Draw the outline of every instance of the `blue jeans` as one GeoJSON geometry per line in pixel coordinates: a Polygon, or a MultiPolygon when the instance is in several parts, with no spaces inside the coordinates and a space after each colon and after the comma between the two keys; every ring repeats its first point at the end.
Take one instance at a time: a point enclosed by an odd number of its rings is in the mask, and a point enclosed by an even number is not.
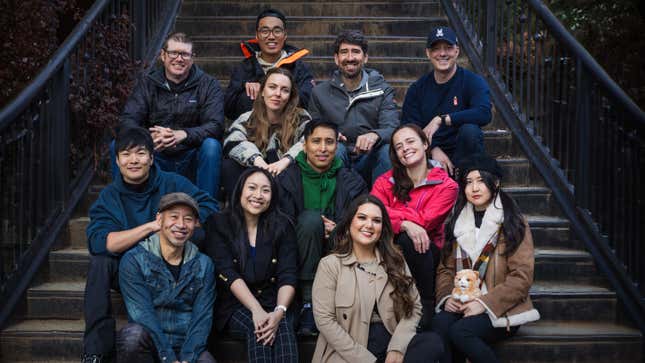
{"type": "MultiPolygon", "coordinates": [[[[209,193],[213,198],[217,198],[219,189],[222,153],[222,148],[220,142],[212,138],[206,138],[198,149],[191,149],[177,155],[169,156],[156,152],[154,154],[154,160],[161,169],[165,171],[178,173],[186,177],[195,183],[197,187],[209,193]]],[[[112,162],[112,175],[113,179],[120,175],[119,169],[116,160],[115,144],[113,140],[110,144],[110,155],[112,162]]]]}
{"type": "Polygon", "coordinates": [[[370,187],[379,176],[392,168],[391,161],[389,155],[389,144],[382,144],[374,148],[367,154],[357,156],[351,154],[344,144],[338,143],[336,154],[343,162],[345,167],[354,169],[359,173],[370,187]]]}

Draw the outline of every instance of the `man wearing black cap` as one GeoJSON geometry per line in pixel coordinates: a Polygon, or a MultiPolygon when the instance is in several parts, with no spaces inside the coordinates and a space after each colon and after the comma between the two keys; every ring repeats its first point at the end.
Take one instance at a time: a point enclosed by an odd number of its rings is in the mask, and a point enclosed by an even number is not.
{"type": "Polygon", "coordinates": [[[199,207],[196,201],[186,193],[176,192],[161,197],[155,221],[159,229],[156,233],[144,239],[122,257],[119,269],[119,283],[128,315],[128,323],[119,333],[117,341],[117,361],[122,362],[144,362],[156,360],[163,362],[210,363],[216,361],[206,349],[207,340],[211,329],[215,296],[214,266],[210,258],[199,252],[197,247],[189,241],[199,220],[199,207]]]}
{"type": "Polygon", "coordinates": [[[457,59],[460,51],[456,35],[450,27],[437,27],[428,35],[426,53],[433,67],[431,72],[423,76],[410,86],[407,92],[402,111],[402,123],[414,123],[423,128],[431,143],[432,158],[440,162],[449,173],[453,174],[454,162],[474,153],[480,153],[484,151],[482,127],[491,121],[491,107],[489,87],[483,78],[457,65],[457,59]]]}

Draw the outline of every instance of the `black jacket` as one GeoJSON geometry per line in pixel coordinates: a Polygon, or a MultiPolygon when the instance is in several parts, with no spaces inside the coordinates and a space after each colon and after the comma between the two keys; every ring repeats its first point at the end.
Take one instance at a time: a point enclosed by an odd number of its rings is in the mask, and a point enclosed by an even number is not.
{"type": "Polygon", "coordinates": [[[240,248],[236,242],[243,238],[248,244],[248,238],[245,231],[234,230],[233,225],[229,215],[225,213],[216,213],[211,216],[206,224],[207,235],[204,252],[214,260],[217,285],[217,295],[214,314],[214,324],[219,331],[223,330],[233,312],[243,306],[230,290],[231,284],[239,278],[243,279],[252,293],[264,309],[271,312],[276,305],[278,288],[289,284],[295,288],[297,281],[297,248],[295,231],[291,223],[280,223],[270,227],[270,231],[264,231],[259,225],[256,240],[256,255],[254,260],[247,256],[244,266],[241,257],[240,248]]]}
{"type": "MultiPolygon", "coordinates": [[[[224,106],[226,117],[231,120],[235,120],[243,113],[251,110],[253,102],[246,94],[245,85],[246,82],[259,82],[265,74],[256,57],[255,52],[260,50],[256,39],[241,43],[241,48],[245,58],[241,63],[235,66],[230,77],[230,82],[224,96],[225,102],[224,106]]],[[[303,49],[301,50],[292,46],[285,44],[284,49],[287,53],[288,57],[280,61],[280,67],[288,69],[292,72],[295,79],[299,95],[299,106],[305,109],[308,105],[314,83],[313,76],[309,67],[300,59],[306,55],[309,51],[303,49]]]]}
{"type": "Polygon", "coordinates": [[[168,84],[163,66],[154,67],[148,71],[139,79],[135,88],[127,101],[121,116],[121,127],[139,126],[146,128],[156,125],[187,131],[187,138],[175,148],[163,152],[168,153],[175,153],[200,146],[204,139],[209,137],[219,139],[223,136],[223,96],[219,83],[216,79],[202,71],[197,65],[193,65],[187,79],[173,92],[168,84]]]}
{"type": "MultiPolygon", "coordinates": [[[[280,207],[282,211],[288,215],[295,221],[300,213],[304,210],[304,193],[302,183],[302,178],[300,169],[296,163],[292,163],[289,167],[279,174],[278,179],[278,184],[281,188],[280,195],[280,207]]],[[[336,188],[334,200],[334,205],[335,215],[326,217],[338,222],[342,216],[342,213],[346,210],[354,198],[369,191],[362,177],[354,171],[348,168],[342,167],[337,171],[336,178],[336,188]]]]}

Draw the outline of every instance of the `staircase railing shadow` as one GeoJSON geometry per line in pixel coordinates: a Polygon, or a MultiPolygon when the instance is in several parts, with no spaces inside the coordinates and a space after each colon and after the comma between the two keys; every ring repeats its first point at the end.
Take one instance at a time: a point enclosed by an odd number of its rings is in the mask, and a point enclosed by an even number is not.
{"type": "Polygon", "coordinates": [[[573,37],[542,2],[537,0],[489,0],[485,1],[441,0],[445,11],[474,67],[486,77],[496,106],[531,162],[542,175],[571,224],[572,230],[591,252],[599,268],[607,277],[629,315],[641,331],[645,333],[645,272],[642,265],[645,224],[645,189],[641,187],[644,181],[645,159],[645,114],[607,74],[588,52],[573,37]]]}
{"type": "Polygon", "coordinates": [[[131,19],[129,52],[130,58],[150,62],[161,47],[164,38],[172,28],[181,0],[97,0],[36,77],[13,101],[0,111],[0,328],[6,323],[15,306],[20,300],[71,214],[87,188],[94,174],[92,153],[88,151],[82,161],[71,163],[71,148],[77,141],[71,135],[77,125],[73,123],[70,110],[70,88],[73,80],[75,86],[92,87],[91,67],[105,67],[95,59],[97,42],[103,41],[98,34],[98,27],[111,26],[114,19],[127,13],[131,19]]]}

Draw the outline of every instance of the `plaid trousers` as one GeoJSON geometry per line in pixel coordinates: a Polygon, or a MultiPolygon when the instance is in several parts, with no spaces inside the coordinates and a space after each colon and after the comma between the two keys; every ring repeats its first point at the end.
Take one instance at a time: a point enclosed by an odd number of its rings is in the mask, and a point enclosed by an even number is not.
{"type": "Polygon", "coordinates": [[[252,317],[252,313],[243,306],[233,313],[228,323],[228,330],[231,335],[245,337],[247,345],[248,363],[298,363],[298,349],[297,340],[293,323],[293,314],[290,310],[280,322],[273,345],[263,345],[257,342],[254,332],[255,329],[252,317]]]}

